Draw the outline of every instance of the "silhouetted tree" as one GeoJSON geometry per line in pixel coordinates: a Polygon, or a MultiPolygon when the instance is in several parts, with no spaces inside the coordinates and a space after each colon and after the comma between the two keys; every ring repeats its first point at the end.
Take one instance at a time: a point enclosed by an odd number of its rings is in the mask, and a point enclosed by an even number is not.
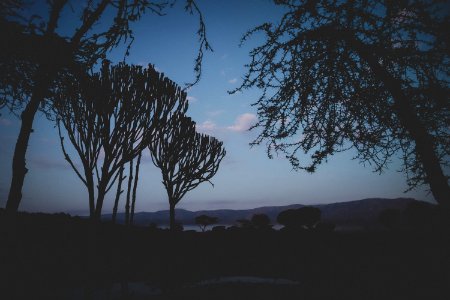
{"type": "Polygon", "coordinates": [[[122,187],[122,183],[125,178],[123,174],[124,170],[124,166],[122,166],[119,171],[117,189],[114,204],[113,208],[112,219],[112,223],[115,224],[116,222],[118,208],[119,200],[120,202],[120,197],[123,192],[122,187]]]}
{"type": "Polygon", "coordinates": [[[274,2],[284,7],[286,11],[277,23],[265,23],[248,31],[242,39],[242,43],[257,32],[266,35],[266,41],[250,52],[251,59],[242,85],[232,92],[258,87],[264,92],[257,102],[259,121],[254,127],[261,127],[262,131],[252,144],[267,142],[269,158],[275,150],[286,154],[294,168],[314,172],[317,166],[335,153],[353,148],[358,152],[357,159],[374,165],[376,171],[381,172],[388,164],[391,158],[399,153],[403,154],[403,169],[406,173],[409,187],[413,188],[421,184],[428,184],[436,201],[442,205],[450,207],[450,190],[445,172],[449,170],[450,138],[448,130],[450,122],[450,111],[448,70],[450,66],[448,31],[450,12],[442,0],[426,1],[335,1],[331,0],[303,1],[278,0],[274,2]],[[296,154],[300,152],[311,153],[311,163],[302,164],[296,154]]]}
{"type": "MultiPolygon", "coordinates": [[[[172,81],[155,71],[153,67],[143,68],[139,66],[130,66],[123,64],[111,67],[105,62],[100,72],[88,77],[80,79],[67,77],[64,83],[55,95],[54,104],[58,114],[57,125],[59,130],[61,145],[65,158],[88,189],[90,216],[95,219],[100,219],[103,202],[106,194],[112,186],[119,175],[119,169],[139,155],[149,145],[157,130],[165,125],[170,112],[185,112],[187,108],[186,94],[172,81]],[[66,150],[64,144],[64,137],[61,130],[61,124],[66,129],[68,138],[74,147],[83,167],[83,172],[79,170],[66,150]],[[94,190],[95,182],[97,190],[96,200],[94,190]]],[[[128,178],[132,178],[133,172],[132,167],[128,178]]],[[[131,182],[127,191],[131,193],[131,182]]]]}
{"type": "Polygon", "coordinates": [[[384,226],[389,229],[392,230],[396,228],[399,224],[401,215],[400,210],[396,209],[385,209],[380,212],[380,213],[378,217],[379,222],[384,226]]]}
{"type": "Polygon", "coordinates": [[[206,227],[212,225],[217,224],[218,220],[218,218],[216,217],[212,217],[205,215],[202,215],[195,217],[195,224],[197,224],[203,232],[206,230],[206,227]]]}
{"type": "Polygon", "coordinates": [[[320,221],[321,217],[321,212],[319,208],[305,206],[297,209],[289,209],[281,212],[277,217],[277,222],[287,228],[292,229],[312,229],[320,221]]]}
{"type": "Polygon", "coordinates": [[[142,152],[140,152],[137,158],[137,160],[135,170],[133,187],[132,196],[131,208],[130,217],[130,224],[133,225],[134,221],[135,206],[136,200],[137,187],[139,176],[139,172],[142,155],[142,152]]]}
{"type": "Polygon", "coordinates": [[[249,229],[253,228],[251,221],[252,220],[244,219],[239,219],[235,221],[239,224],[239,228],[245,229],[249,229]]]}
{"type": "Polygon", "coordinates": [[[270,218],[265,214],[254,214],[251,219],[251,223],[254,228],[257,229],[270,229],[271,227],[270,222],[270,218]]]}
{"type": "Polygon", "coordinates": [[[216,139],[202,134],[196,133],[195,128],[195,123],[189,118],[181,114],[174,114],[165,128],[161,127],[157,137],[149,146],[151,153],[153,163],[161,170],[164,185],[166,189],[168,197],[170,209],[170,228],[173,229],[175,222],[175,206],[187,192],[195,188],[201,183],[206,181],[212,184],[210,180],[216,173],[222,160],[226,153],[222,143],[216,139]]]}
{"type": "Polygon", "coordinates": [[[184,230],[184,228],[183,224],[179,222],[175,222],[170,228],[171,231],[180,232],[184,230]]]}
{"type": "MultiPolygon", "coordinates": [[[[104,59],[109,51],[117,46],[125,44],[127,56],[134,37],[131,24],[141,18],[145,12],[150,11],[158,15],[163,15],[166,8],[172,6],[175,1],[170,2],[159,0],[152,1],[142,0],[97,0],[89,1],[79,9],[66,0],[47,1],[48,9],[48,19],[28,10],[33,6],[25,1],[10,1],[2,1],[0,5],[0,62],[0,108],[5,107],[21,114],[21,126],[14,152],[12,164],[12,179],[6,207],[7,212],[16,213],[22,197],[22,188],[27,171],[25,159],[26,153],[35,115],[40,107],[47,111],[51,111],[53,97],[51,91],[63,72],[78,74],[95,66],[100,59],[104,59]],[[62,14],[79,14],[79,22],[74,21],[73,30],[66,26],[63,31],[65,35],[61,35],[57,28],[62,14]]],[[[201,73],[201,64],[204,51],[212,50],[206,38],[206,31],[202,16],[194,0],[186,0],[185,10],[191,14],[198,13],[200,22],[198,33],[200,45],[194,68],[195,74],[195,84],[199,80],[201,73]]]]}
{"type": "Polygon", "coordinates": [[[134,171],[133,166],[133,160],[130,160],[129,165],[128,181],[126,198],[125,211],[125,225],[130,225],[130,214],[131,202],[131,198],[133,179],[133,175],[134,171]]]}

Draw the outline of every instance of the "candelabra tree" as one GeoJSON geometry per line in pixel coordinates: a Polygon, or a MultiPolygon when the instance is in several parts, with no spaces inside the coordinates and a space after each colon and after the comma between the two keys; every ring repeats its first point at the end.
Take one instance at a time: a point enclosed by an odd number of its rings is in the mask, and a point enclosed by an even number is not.
{"type": "Polygon", "coordinates": [[[170,229],[175,231],[175,207],[181,200],[187,192],[195,188],[201,183],[206,181],[212,184],[210,180],[217,172],[220,164],[226,153],[222,143],[215,138],[195,132],[195,123],[190,118],[178,113],[173,115],[164,128],[159,131],[157,136],[151,143],[149,147],[151,154],[153,163],[161,170],[163,182],[167,192],[170,210],[170,229]]]}
{"type": "MultiPolygon", "coordinates": [[[[128,55],[131,44],[134,40],[132,24],[142,18],[145,13],[151,12],[158,15],[164,15],[167,8],[172,7],[178,1],[152,0],[93,0],[85,1],[85,5],[74,6],[67,0],[40,1],[42,5],[33,5],[32,1],[10,0],[0,2],[0,70],[0,109],[7,109],[20,116],[21,126],[15,146],[12,164],[12,178],[6,208],[7,214],[14,214],[18,210],[22,197],[22,187],[28,170],[25,159],[29,141],[33,128],[34,118],[38,110],[52,111],[52,92],[64,72],[78,73],[97,66],[99,61],[106,58],[107,54],[115,47],[124,46],[124,56],[128,55]],[[63,16],[73,17],[72,27],[66,22],[63,30],[59,30],[63,16]]],[[[191,14],[197,13],[199,17],[199,28],[197,32],[200,44],[194,67],[195,81],[191,85],[199,81],[201,74],[201,67],[204,51],[212,50],[206,38],[206,30],[202,15],[194,0],[185,0],[184,9],[191,14]]]]}
{"type": "Polygon", "coordinates": [[[64,156],[88,190],[90,217],[96,220],[100,219],[102,208],[106,193],[110,190],[117,178],[122,175],[122,169],[125,164],[138,156],[148,146],[160,127],[164,127],[171,112],[177,112],[184,113],[187,109],[186,93],[181,90],[176,84],[156,71],[151,65],[145,68],[123,64],[112,66],[105,62],[100,72],[91,76],[77,77],[67,76],[55,92],[55,105],[60,141],[64,156]],[[82,172],[77,166],[65,146],[62,126],[66,129],[66,134],[81,162],[82,172]]]}

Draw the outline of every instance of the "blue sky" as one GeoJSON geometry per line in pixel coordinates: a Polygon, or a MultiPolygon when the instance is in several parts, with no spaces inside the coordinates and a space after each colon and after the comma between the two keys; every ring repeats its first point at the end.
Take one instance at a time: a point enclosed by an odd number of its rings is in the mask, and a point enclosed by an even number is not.
{"type": "MultiPolygon", "coordinates": [[[[373,173],[370,166],[364,166],[352,158],[356,153],[349,151],[334,155],[313,174],[293,171],[288,161],[282,157],[268,158],[264,146],[250,148],[249,144],[257,135],[256,131],[246,131],[257,119],[255,108],[251,106],[261,92],[255,89],[232,95],[226,93],[238,86],[245,71],[244,64],[249,62],[248,51],[261,41],[257,35],[241,48],[238,42],[246,30],[268,20],[276,20],[282,11],[269,0],[226,1],[212,0],[199,0],[198,4],[204,15],[208,38],[214,50],[204,56],[202,80],[188,92],[190,103],[188,115],[196,121],[198,130],[212,135],[223,141],[227,151],[227,155],[212,182],[215,188],[205,182],[183,198],[178,207],[192,210],[228,208],[240,209],[271,205],[326,203],[374,197],[394,198],[399,197],[412,197],[433,202],[432,197],[423,188],[404,194],[407,187],[404,174],[400,173],[400,161],[394,160],[387,171],[380,175],[373,173]]],[[[63,157],[54,125],[41,114],[36,118],[27,156],[28,174],[25,180],[23,200],[20,209],[30,211],[66,212],[84,214],[88,212],[87,191],[63,157]]],[[[128,63],[145,65],[152,63],[167,76],[181,85],[194,79],[193,65],[198,47],[196,32],[198,28],[198,18],[184,12],[181,2],[162,17],[149,14],[133,27],[136,39],[131,49],[131,54],[127,59],[128,63]]],[[[153,166],[148,153],[145,153],[141,169],[136,211],[153,211],[168,208],[167,198],[158,169],[153,166]]],[[[11,176],[11,159],[20,125],[19,120],[7,111],[1,111],[0,124],[0,207],[5,207],[11,176]]],[[[110,53],[108,58],[114,62],[122,61],[124,48],[120,47],[110,53]]],[[[73,20],[69,11],[60,26],[61,33],[69,29],[73,20]]],[[[107,197],[103,212],[111,213],[114,193],[110,192],[107,197]]]]}

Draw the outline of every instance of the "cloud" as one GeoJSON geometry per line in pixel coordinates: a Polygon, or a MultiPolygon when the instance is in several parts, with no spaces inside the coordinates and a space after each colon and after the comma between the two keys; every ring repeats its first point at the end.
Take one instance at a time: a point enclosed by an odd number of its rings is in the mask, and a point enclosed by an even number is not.
{"type": "Polygon", "coordinates": [[[233,78],[227,81],[231,84],[235,84],[237,82],[237,78],[233,78]]]}
{"type": "Polygon", "coordinates": [[[223,60],[227,58],[228,58],[228,54],[224,53],[226,54],[223,54],[220,58],[223,60]]]}
{"type": "Polygon", "coordinates": [[[185,99],[187,99],[189,103],[194,103],[198,101],[199,100],[195,97],[191,96],[187,96],[187,98],[185,99]]]}
{"type": "MultiPolygon", "coordinates": [[[[238,133],[246,131],[257,122],[257,118],[255,114],[249,113],[245,113],[240,115],[239,115],[231,126],[222,127],[217,125],[212,119],[209,119],[200,124],[196,124],[196,130],[199,132],[209,134],[217,134],[229,132],[234,132],[238,133]]],[[[224,111],[219,110],[217,111],[212,111],[208,113],[211,118],[220,114],[224,111]]]]}
{"type": "Polygon", "coordinates": [[[242,132],[246,131],[257,122],[257,118],[255,114],[247,113],[243,113],[245,114],[240,115],[236,118],[235,122],[232,126],[228,126],[227,129],[231,131],[238,132],[242,132]]]}
{"type": "Polygon", "coordinates": [[[212,121],[211,120],[207,120],[200,124],[196,124],[196,129],[198,132],[205,133],[210,133],[218,128],[216,124],[212,121]]]}
{"type": "Polygon", "coordinates": [[[10,126],[12,123],[12,121],[8,119],[4,118],[0,118],[0,125],[3,126],[10,126]]]}

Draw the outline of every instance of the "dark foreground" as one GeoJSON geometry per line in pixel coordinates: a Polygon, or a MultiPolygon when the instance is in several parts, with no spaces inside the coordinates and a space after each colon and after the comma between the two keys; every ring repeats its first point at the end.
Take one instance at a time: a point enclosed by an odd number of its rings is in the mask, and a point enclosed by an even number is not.
{"type": "Polygon", "coordinates": [[[133,283],[153,287],[154,295],[142,295],[136,292],[129,299],[449,299],[450,275],[450,236],[448,230],[411,232],[333,233],[242,230],[203,233],[189,232],[170,233],[165,231],[105,224],[94,226],[87,221],[62,215],[23,215],[13,221],[0,218],[0,256],[1,260],[0,279],[0,299],[75,299],[84,298],[105,299],[118,299],[120,293],[113,293],[113,288],[130,281],[129,292],[133,294],[133,283]],[[200,285],[201,281],[231,276],[250,276],[260,278],[281,278],[298,284],[241,283],[234,282],[200,285]]]}

